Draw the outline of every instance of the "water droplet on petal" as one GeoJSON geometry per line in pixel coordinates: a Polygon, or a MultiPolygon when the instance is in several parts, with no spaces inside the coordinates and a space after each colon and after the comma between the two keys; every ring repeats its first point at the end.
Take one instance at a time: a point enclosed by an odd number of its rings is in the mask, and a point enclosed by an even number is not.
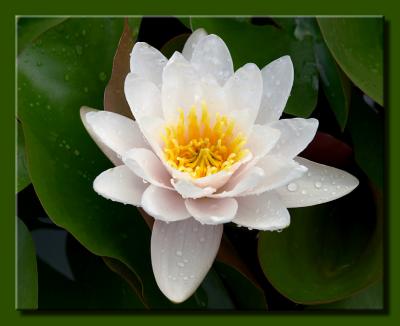
{"type": "Polygon", "coordinates": [[[178,267],[182,267],[183,268],[185,266],[183,262],[178,262],[177,265],[178,267]]]}
{"type": "Polygon", "coordinates": [[[290,183],[289,185],[288,183],[287,189],[292,192],[296,191],[297,189],[298,188],[296,183],[290,183]]]}
{"type": "Polygon", "coordinates": [[[322,187],[322,183],[320,182],[315,182],[314,186],[319,189],[320,188],[322,187]]]}
{"type": "Polygon", "coordinates": [[[184,278],[183,276],[183,280],[186,280],[184,281],[188,280],[188,278],[186,275],[184,278]]]}
{"type": "Polygon", "coordinates": [[[305,194],[306,196],[307,192],[306,190],[302,190],[301,192],[304,196],[305,194]]]}
{"type": "Polygon", "coordinates": [[[182,256],[182,251],[178,250],[176,252],[177,257],[178,256],[182,256]]]}

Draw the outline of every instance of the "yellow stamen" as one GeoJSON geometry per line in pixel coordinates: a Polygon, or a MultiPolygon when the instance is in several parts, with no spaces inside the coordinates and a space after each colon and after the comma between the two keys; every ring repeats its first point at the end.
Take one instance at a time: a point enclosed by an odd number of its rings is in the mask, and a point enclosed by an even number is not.
{"type": "Polygon", "coordinates": [[[202,111],[201,118],[197,117],[196,106],[191,108],[185,120],[185,116],[183,111],[180,107],[178,121],[176,125],[166,126],[165,131],[161,136],[164,142],[164,152],[167,162],[173,167],[180,171],[189,173],[193,178],[198,178],[210,175],[218,172],[224,170],[228,171],[233,165],[245,156],[249,152],[244,147],[246,143],[246,139],[242,133],[234,134],[235,121],[224,115],[216,114],[214,123],[211,127],[211,123],[207,105],[204,101],[201,107],[202,111]]]}

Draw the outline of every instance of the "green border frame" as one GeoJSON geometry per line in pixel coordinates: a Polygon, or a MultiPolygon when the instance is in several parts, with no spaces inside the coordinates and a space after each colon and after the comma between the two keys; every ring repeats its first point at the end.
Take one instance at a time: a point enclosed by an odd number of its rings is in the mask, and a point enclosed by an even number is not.
{"type": "Polygon", "coordinates": [[[5,324],[19,325],[24,323],[46,325],[66,325],[89,322],[101,325],[112,322],[135,323],[162,323],[199,325],[205,323],[225,322],[231,324],[241,324],[248,321],[259,323],[303,323],[309,325],[332,325],[345,322],[358,322],[364,325],[391,324],[400,319],[400,287],[398,275],[400,275],[400,258],[395,249],[400,247],[400,237],[395,234],[400,228],[400,201],[394,201],[400,191],[395,187],[399,179],[400,153],[396,140],[400,138],[400,128],[395,128],[400,115],[398,108],[400,92],[395,90],[400,84],[399,75],[395,72],[400,72],[399,61],[395,59],[400,57],[400,43],[395,41],[400,32],[400,6],[389,0],[353,2],[346,0],[336,0],[328,3],[317,0],[287,1],[248,0],[244,2],[205,0],[189,3],[176,0],[162,1],[128,1],[114,0],[108,3],[85,3],[80,0],[69,0],[61,3],[49,0],[21,1],[14,0],[6,5],[2,2],[1,15],[2,48],[0,52],[2,67],[1,79],[0,144],[1,151],[0,162],[0,213],[1,229],[0,244],[1,249],[0,288],[0,317],[5,324]],[[14,293],[14,222],[15,200],[14,183],[15,179],[14,156],[14,112],[15,98],[14,94],[15,68],[15,15],[187,15],[209,15],[384,15],[386,20],[385,88],[386,128],[386,152],[387,164],[386,193],[388,225],[386,229],[387,243],[387,271],[386,312],[377,314],[368,312],[352,313],[320,313],[296,314],[292,313],[238,314],[167,314],[103,312],[94,313],[76,312],[42,312],[22,313],[15,310],[14,293]]]}

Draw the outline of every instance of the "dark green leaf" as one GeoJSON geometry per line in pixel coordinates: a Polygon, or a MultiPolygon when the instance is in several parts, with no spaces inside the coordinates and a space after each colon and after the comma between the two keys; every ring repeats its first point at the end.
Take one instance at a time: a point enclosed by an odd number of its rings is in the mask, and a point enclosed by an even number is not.
{"type": "Polygon", "coordinates": [[[355,294],[379,279],[382,275],[382,229],[381,212],[382,208],[379,199],[375,207],[373,195],[366,186],[360,185],[356,190],[342,199],[326,204],[290,210],[291,218],[291,225],[280,233],[276,232],[263,232],[260,237],[258,250],[260,262],[265,274],[274,287],[285,296],[296,303],[313,304],[327,303],[340,300],[355,294]]]}
{"type": "Polygon", "coordinates": [[[317,19],[321,28],[322,34],[332,54],[340,66],[350,79],[369,96],[382,105],[383,103],[383,17],[365,18],[324,18],[322,17],[317,19]]]}
{"type": "Polygon", "coordinates": [[[60,18],[47,18],[25,17],[19,18],[17,23],[18,43],[18,54],[22,52],[26,46],[27,46],[38,37],[43,33],[49,29],[61,23],[67,19],[66,17],[60,18]]]}
{"type": "Polygon", "coordinates": [[[16,156],[17,162],[17,187],[16,191],[18,192],[22,190],[28,186],[31,183],[27,166],[26,158],[25,147],[24,135],[20,123],[17,123],[18,132],[17,137],[17,158],[16,156]]]}
{"type": "Polygon", "coordinates": [[[16,226],[17,228],[17,292],[16,309],[38,309],[38,278],[36,258],[35,247],[30,232],[22,221],[18,217],[16,226]]]}
{"type": "Polygon", "coordinates": [[[249,62],[253,62],[262,68],[272,61],[284,55],[290,55],[293,62],[295,75],[293,88],[284,112],[294,115],[304,117],[309,117],[316,105],[318,90],[318,74],[314,56],[311,37],[307,37],[302,40],[297,40],[286,32],[271,25],[259,26],[253,25],[245,21],[227,18],[191,18],[192,26],[195,29],[202,27],[209,33],[214,33],[221,37],[226,43],[231,53],[233,60],[236,69],[249,62]]]}
{"type": "Polygon", "coordinates": [[[267,310],[267,305],[262,289],[260,288],[242,273],[234,267],[221,262],[216,262],[214,266],[216,270],[222,279],[225,285],[229,291],[237,308],[243,310],[267,310]]]}
{"type": "MultiPolygon", "coordinates": [[[[68,237],[66,244],[68,259],[72,273],[72,277],[67,277],[42,260],[39,260],[39,309],[45,309],[143,309],[145,308],[138,295],[132,292],[128,284],[107,268],[101,258],[90,253],[71,237],[68,237]]],[[[50,247],[53,243],[44,241],[50,247]]],[[[60,255],[65,255],[65,252],[56,252],[60,255]]],[[[39,230],[46,232],[43,228],[39,230]]]]}
{"type": "Polygon", "coordinates": [[[323,39],[318,25],[315,18],[295,18],[296,24],[294,33],[297,38],[302,39],[308,35],[312,36],[314,44],[314,50],[322,87],[331,107],[342,130],[344,130],[347,120],[350,102],[350,82],[337,65],[334,59],[326,45],[323,39]]]}
{"type": "Polygon", "coordinates": [[[377,111],[373,106],[367,104],[368,99],[367,99],[360,94],[355,91],[352,95],[352,100],[348,125],[348,129],[352,138],[355,157],[358,164],[378,188],[383,192],[384,172],[384,122],[382,112],[377,111]]]}
{"type": "Polygon", "coordinates": [[[310,306],[306,309],[321,310],[331,309],[336,310],[382,310],[384,307],[384,303],[383,282],[378,282],[370,286],[359,293],[355,294],[355,295],[344,300],[339,301],[328,304],[310,306]]]}

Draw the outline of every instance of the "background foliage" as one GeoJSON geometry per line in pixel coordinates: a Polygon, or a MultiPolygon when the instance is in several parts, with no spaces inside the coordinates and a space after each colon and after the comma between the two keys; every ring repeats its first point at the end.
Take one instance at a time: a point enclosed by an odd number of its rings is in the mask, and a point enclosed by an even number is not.
{"type": "MultiPolygon", "coordinates": [[[[382,281],[383,139],[383,20],[379,18],[263,18],[129,18],[128,38],[145,41],[160,49],[167,55],[181,49],[191,30],[201,27],[222,37],[230,48],[236,69],[247,62],[255,62],[260,68],[281,55],[290,54],[295,66],[295,84],[285,111],[286,115],[319,118],[320,132],[302,156],[349,171],[360,179],[360,186],[349,196],[329,204],[291,210],[292,226],[279,233],[249,231],[230,226],[226,228],[224,243],[215,264],[200,288],[191,299],[181,305],[173,305],[158,291],[151,270],[149,252],[150,230],[135,207],[125,207],[97,196],[92,189],[92,180],[102,171],[111,166],[86,133],[79,119],[79,109],[82,104],[102,109],[104,91],[113,74],[114,51],[124,52],[122,40],[118,45],[124,26],[123,18],[19,18],[18,23],[18,202],[19,230],[27,226],[34,240],[29,242],[29,231],[19,236],[18,269],[18,297],[28,299],[17,303],[20,309],[229,309],[247,310],[378,309],[383,308],[382,281]],[[37,265],[32,258],[33,242],[36,246],[37,265]]],[[[116,97],[107,102],[111,95],[118,93],[118,84],[109,82],[106,109],[121,109],[116,97]]]]}

